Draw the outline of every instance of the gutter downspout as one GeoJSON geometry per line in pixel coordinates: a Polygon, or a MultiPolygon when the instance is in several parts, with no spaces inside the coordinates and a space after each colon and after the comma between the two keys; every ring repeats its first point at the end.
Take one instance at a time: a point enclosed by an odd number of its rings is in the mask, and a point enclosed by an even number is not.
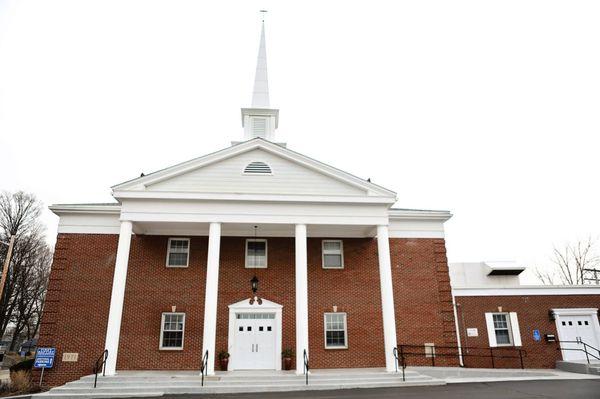
{"type": "Polygon", "coordinates": [[[452,300],[455,325],[456,334],[458,347],[459,363],[461,367],[464,367],[464,364],[462,351],[462,347],[460,335],[460,330],[459,325],[457,307],[460,306],[456,303],[454,294],[452,291],[452,300]]]}

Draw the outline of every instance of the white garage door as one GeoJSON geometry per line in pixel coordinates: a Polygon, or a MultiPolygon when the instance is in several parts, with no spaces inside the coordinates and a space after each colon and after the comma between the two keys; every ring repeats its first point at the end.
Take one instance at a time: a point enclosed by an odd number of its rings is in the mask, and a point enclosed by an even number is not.
{"type": "Polygon", "coordinates": [[[562,342],[561,347],[568,350],[563,350],[563,360],[586,360],[586,355],[583,351],[574,349],[584,349],[584,345],[572,342],[564,342],[567,341],[581,341],[595,348],[599,348],[598,341],[593,324],[593,316],[585,315],[580,316],[561,316],[558,321],[559,340],[562,342]]]}

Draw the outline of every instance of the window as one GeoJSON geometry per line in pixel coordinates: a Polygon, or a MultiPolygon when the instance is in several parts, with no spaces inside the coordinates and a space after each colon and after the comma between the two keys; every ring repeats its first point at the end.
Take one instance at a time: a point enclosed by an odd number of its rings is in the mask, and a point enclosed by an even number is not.
{"type": "Polygon", "coordinates": [[[496,338],[496,342],[498,346],[505,345],[512,345],[511,339],[509,318],[507,313],[494,313],[493,316],[493,321],[495,334],[496,338]]]}
{"type": "Polygon", "coordinates": [[[322,267],[326,269],[340,269],[344,267],[343,258],[343,242],[340,240],[323,240],[322,245],[322,267]]]}
{"type": "Polygon", "coordinates": [[[271,175],[272,171],[269,165],[263,162],[257,161],[256,162],[252,162],[247,165],[244,169],[243,173],[245,174],[266,175],[271,175]]]}
{"type": "Polygon", "coordinates": [[[247,239],[246,242],[246,258],[245,262],[246,268],[267,268],[267,241],[264,239],[247,239]]]}
{"type": "Polygon", "coordinates": [[[324,316],[325,338],[325,349],[344,349],[348,347],[347,340],[347,326],[346,313],[325,313],[324,316]]]}
{"type": "Polygon", "coordinates": [[[167,259],[166,266],[169,267],[188,267],[189,255],[189,246],[190,240],[187,238],[169,238],[168,243],[167,259]]]}
{"type": "Polygon", "coordinates": [[[184,330],[185,322],[185,313],[162,313],[161,328],[160,349],[167,350],[179,350],[183,349],[184,330]]]}

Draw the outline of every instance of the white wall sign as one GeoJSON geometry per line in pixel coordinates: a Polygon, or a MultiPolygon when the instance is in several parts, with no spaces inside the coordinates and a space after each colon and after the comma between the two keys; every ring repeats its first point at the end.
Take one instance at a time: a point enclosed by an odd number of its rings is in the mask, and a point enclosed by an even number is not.
{"type": "Polygon", "coordinates": [[[476,328],[467,328],[467,336],[470,337],[478,337],[478,329],[476,328]]]}

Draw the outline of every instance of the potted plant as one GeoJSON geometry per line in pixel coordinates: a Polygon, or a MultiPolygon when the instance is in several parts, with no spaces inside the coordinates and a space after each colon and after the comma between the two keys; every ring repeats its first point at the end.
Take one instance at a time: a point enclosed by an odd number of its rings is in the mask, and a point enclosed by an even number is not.
{"type": "Polygon", "coordinates": [[[294,355],[294,351],[290,348],[287,348],[282,351],[283,365],[284,370],[290,370],[292,367],[292,359],[294,355]]]}
{"type": "Polygon", "coordinates": [[[218,354],[218,358],[220,363],[220,367],[222,371],[227,371],[228,365],[228,360],[230,356],[230,354],[226,351],[220,351],[218,354]]]}

